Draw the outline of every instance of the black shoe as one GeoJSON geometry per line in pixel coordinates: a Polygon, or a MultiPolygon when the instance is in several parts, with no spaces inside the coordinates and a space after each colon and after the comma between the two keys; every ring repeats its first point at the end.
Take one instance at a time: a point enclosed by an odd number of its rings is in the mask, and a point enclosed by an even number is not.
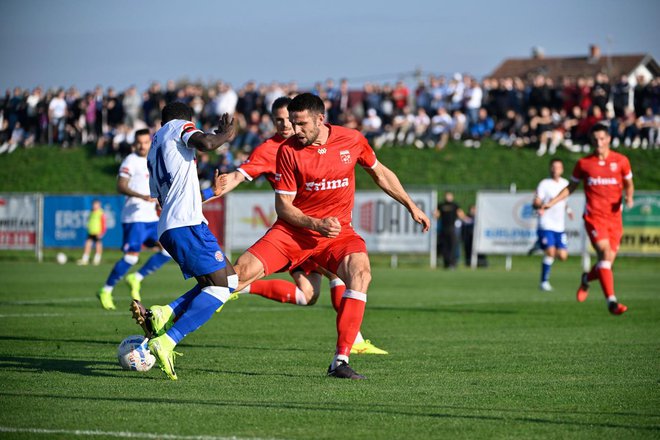
{"type": "Polygon", "coordinates": [[[136,323],[141,326],[145,334],[145,337],[149,339],[153,338],[155,336],[152,325],[150,317],[151,311],[147,309],[137,300],[133,300],[130,309],[132,313],[132,316],[136,323]]]}
{"type": "Polygon", "coordinates": [[[344,361],[340,361],[339,365],[332,369],[332,364],[328,369],[327,376],[334,377],[344,379],[350,379],[359,380],[366,379],[366,377],[357,373],[350,367],[348,363],[344,361]]]}

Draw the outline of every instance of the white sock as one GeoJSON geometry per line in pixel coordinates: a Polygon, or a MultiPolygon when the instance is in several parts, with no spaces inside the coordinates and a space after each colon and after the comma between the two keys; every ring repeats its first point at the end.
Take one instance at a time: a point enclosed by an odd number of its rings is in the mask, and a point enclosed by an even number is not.
{"type": "Polygon", "coordinates": [[[296,300],[296,304],[299,305],[306,305],[308,304],[307,299],[305,295],[302,290],[297,287],[296,288],[295,294],[296,300]]]}
{"type": "Polygon", "coordinates": [[[356,336],[354,343],[355,344],[357,344],[365,341],[364,340],[362,333],[361,335],[361,331],[359,331],[356,336]]]}
{"type": "Polygon", "coordinates": [[[139,272],[135,272],[135,276],[137,281],[140,282],[144,279],[144,276],[140,273],[139,272]]]}
{"type": "MultiPolygon", "coordinates": [[[[101,254],[95,254],[94,259],[93,258],[94,263],[99,263],[101,260],[101,254]]],[[[88,259],[88,257],[83,257],[83,259],[86,263],[88,259]]]]}
{"type": "Polygon", "coordinates": [[[82,258],[80,259],[85,263],[87,263],[89,260],[89,255],[87,254],[83,254],[82,258]]]}
{"type": "Polygon", "coordinates": [[[250,292],[251,284],[246,285],[243,289],[238,292],[240,294],[249,294],[250,292]]]}
{"type": "Polygon", "coordinates": [[[618,303],[618,301],[615,295],[611,295],[611,296],[607,298],[607,300],[608,304],[613,303],[618,303]]]}
{"type": "Polygon", "coordinates": [[[349,361],[349,357],[344,355],[335,355],[332,362],[333,367],[332,369],[336,368],[340,363],[342,361],[346,362],[347,364],[349,361]]]}
{"type": "Polygon", "coordinates": [[[114,287],[113,286],[105,285],[103,289],[108,291],[112,292],[114,287]]]}

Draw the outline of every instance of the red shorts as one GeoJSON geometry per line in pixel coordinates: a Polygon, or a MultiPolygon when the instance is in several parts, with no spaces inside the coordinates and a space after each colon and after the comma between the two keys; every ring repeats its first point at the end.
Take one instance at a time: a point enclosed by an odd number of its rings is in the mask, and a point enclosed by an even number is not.
{"type": "Polygon", "coordinates": [[[266,234],[251,247],[247,250],[262,262],[266,276],[273,273],[296,268],[304,263],[307,268],[310,260],[335,274],[341,261],[347,256],[354,253],[367,253],[366,245],[363,239],[349,226],[344,226],[339,236],[335,238],[330,238],[314,236],[310,232],[298,230],[278,220],[266,234]]]}
{"type": "Polygon", "coordinates": [[[311,259],[308,259],[301,263],[300,265],[293,267],[288,271],[292,274],[295,272],[303,272],[307,275],[311,274],[312,272],[316,272],[319,266],[316,262],[311,259]]]}
{"type": "Polygon", "coordinates": [[[623,233],[623,229],[621,217],[607,218],[608,219],[589,217],[583,217],[585,228],[591,242],[595,246],[597,241],[608,240],[611,248],[616,254],[619,248],[623,233]]]}

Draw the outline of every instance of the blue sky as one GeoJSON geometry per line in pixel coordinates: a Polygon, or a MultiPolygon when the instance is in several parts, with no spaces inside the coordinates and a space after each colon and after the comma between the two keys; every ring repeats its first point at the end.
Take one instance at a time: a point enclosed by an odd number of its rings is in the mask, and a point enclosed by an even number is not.
{"type": "Polygon", "coordinates": [[[205,81],[222,79],[238,86],[251,79],[262,82],[295,80],[302,88],[329,78],[348,77],[354,85],[368,80],[395,81],[398,74],[420,68],[423,72],[448,73],[459,71],[481,76],[489,74],[504,57],[528,57],[533,46],[542,46],[547,56],[586,54],[589,44],[598,44],[604,53],[648,53],[660,58],[660,0],[610,0],[590,1],[568,0],[461,1],[423,0],[343,1],[320,2],[291,0],[226,2],[206,0],[193,1],[1,0],[0,5],[0,56],[2,60],[0,87],[31,87],[38,84],[48,87],[75,85],[85,90],[97,84],[122,88],[135,83],[142,90],[151,81],[185,78],[205,81]]]}

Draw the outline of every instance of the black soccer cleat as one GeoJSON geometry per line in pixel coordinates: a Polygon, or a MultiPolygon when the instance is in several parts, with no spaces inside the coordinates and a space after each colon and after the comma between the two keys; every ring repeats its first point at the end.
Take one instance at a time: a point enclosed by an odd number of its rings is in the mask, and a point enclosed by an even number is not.
{"type": "Polygon", "coordinates": [[[151,319],[151,311],[147,309],[143,306],[139,300],[133,300],[131,304],[130,309],[132,313],[133,318],[136,322],[143,329],[146,338],[151,339],[156,336],[153,330],[151,319]]]}
{"type": "Polygon", "coordinates": [[[340,361],[340,362],[333,370],[331,365],[328,369],[327,376],[332,377],[343,379],[347,379],[360,380],[366,379],[366,377],[357,373],[350,367],[348,363],[344,361],[340,361]]]}

